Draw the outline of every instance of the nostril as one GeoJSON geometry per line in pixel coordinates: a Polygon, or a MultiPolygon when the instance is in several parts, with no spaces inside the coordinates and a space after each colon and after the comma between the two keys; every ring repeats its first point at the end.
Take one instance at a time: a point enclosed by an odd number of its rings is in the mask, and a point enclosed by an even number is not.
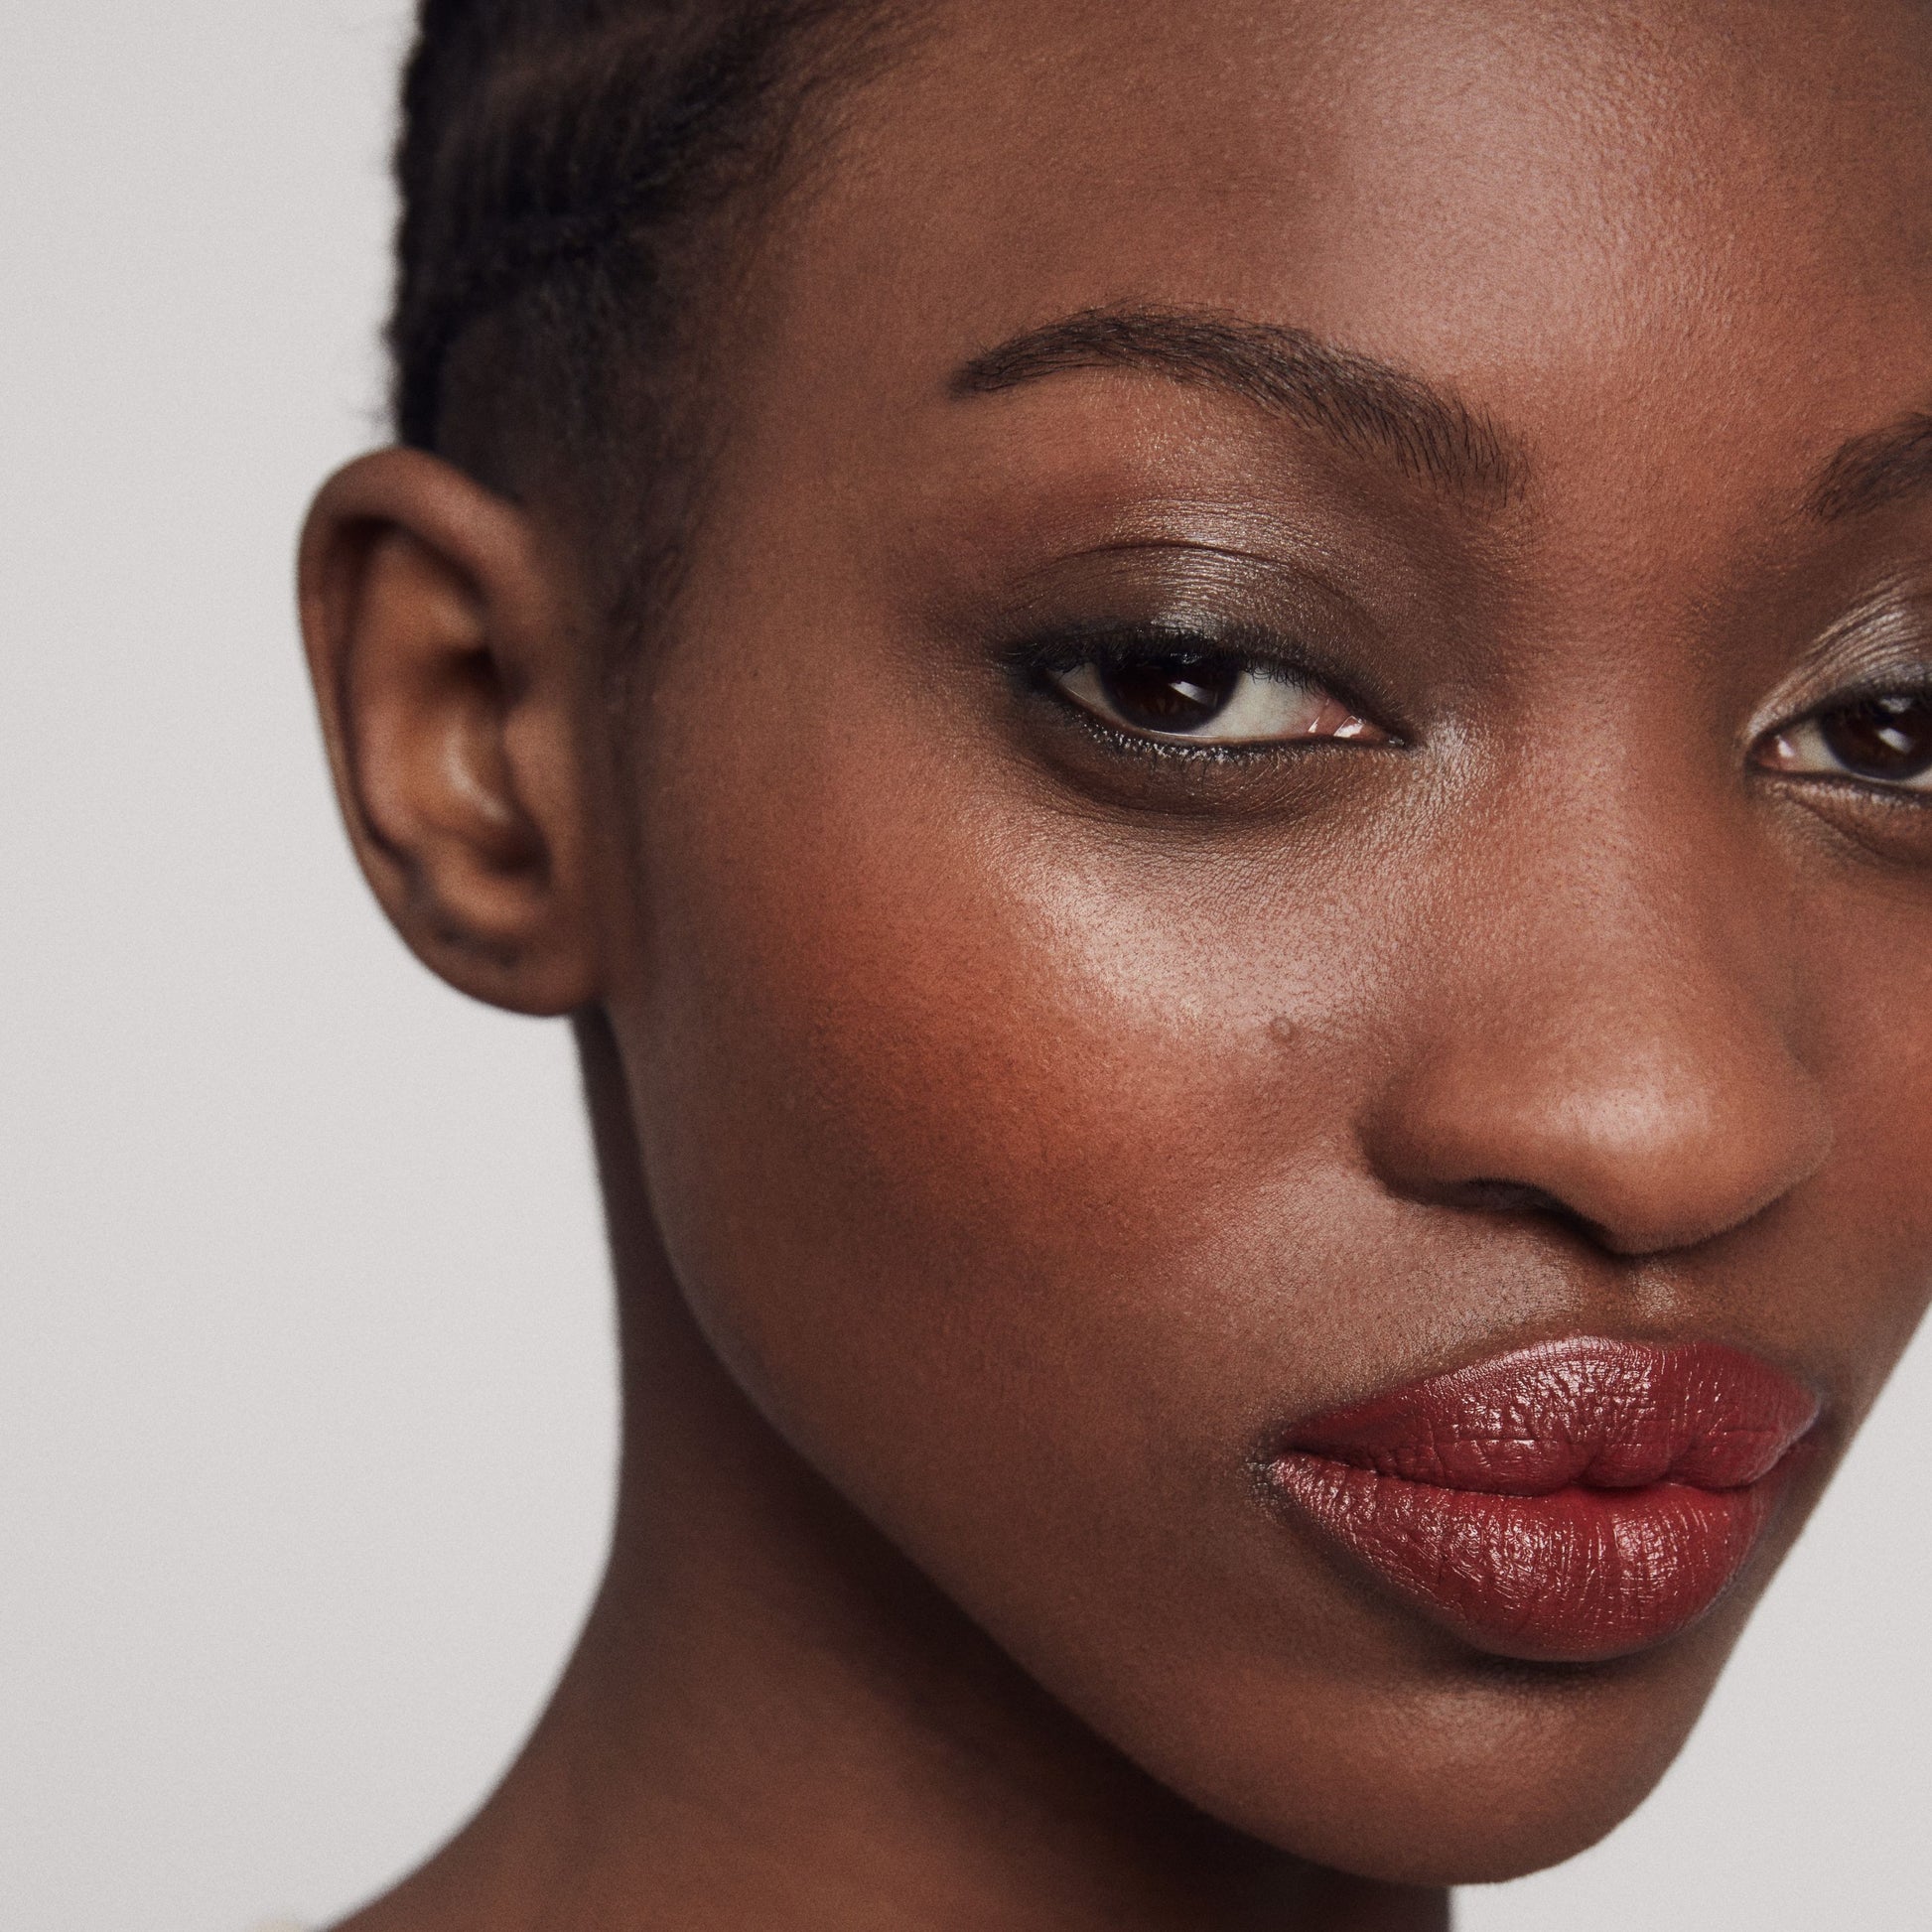
{"type": "Polygon", "coordinates": [[[1497,1179],[1478,1178],[1449,1184],[1442,1193],[1448,1203],[1473,1211],[1503,1215],[1538,1215],[1552,1218],[1595,1236],[1596,1225],[1553,1192],[1534,1185],[1497,1179]]]}

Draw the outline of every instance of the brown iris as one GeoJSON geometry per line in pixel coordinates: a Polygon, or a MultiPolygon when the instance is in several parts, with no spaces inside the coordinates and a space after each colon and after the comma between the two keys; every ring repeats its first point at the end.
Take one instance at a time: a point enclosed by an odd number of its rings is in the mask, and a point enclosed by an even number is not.
{"type": "Polygon", "coordinates": [[[1885,695],[1825,713],[1817,725],[1824,745],[1847,771],[1863,778],[1899,782],[1916,778],[1932,768],[1932,697],[1921,695],[1885,695]]]}
{"type": "Polygon", "coordinates": [[[1242,665],[1234,659],[1175,653],[1098,668],[1099,689],[1124,722],[1140,730],[1178,736],[1203,729],[1225,710],[1244,673],[1242,665]]]}

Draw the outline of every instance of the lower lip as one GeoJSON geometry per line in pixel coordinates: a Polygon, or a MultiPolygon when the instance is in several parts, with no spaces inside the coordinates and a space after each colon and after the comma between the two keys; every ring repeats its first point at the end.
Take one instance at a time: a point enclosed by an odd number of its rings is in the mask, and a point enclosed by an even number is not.
{"type": "Polygon", "coordinates": [[[1404,1596],[1430,1610],[1467,1640],[1492,1653],[1535,1661],[1592,1662],[1644,1649],[1679,1633],[1710,1608],[1747,1559],[1767,1519],[1779,1478],[1774,1474],[1742,1490],[1715,1491],[1667,1481],[1626,1493],[1571,1487],[1543,1496],[1496,1495],[1405,1481],[1309,1455],[1289,1454],[1276,1464],[1276,1481],[1311,1518],[1404,1596]]]}
{"type": "MultiPolygon", "coordinates": [[[[1788,1451],[1756,1479],[1726,1487],[1669,1478],[1628,1486],[1594,1486],[1575,1480],[1530,1495],[1414,1479],[1363,1466],[1317,1448],[1279,1452],[1271,1469],[1277,1492],[1400,1597],[1480,1650],[1526,1661],[1588,1663],[1640,1651],[1680,1634],[1710,1609],[1744,1565],[1765,1527],[1797,1457],[1788,1451]]],[[[1706,1364],[1721,1353],[1736,1361],[1733,1351],[1698,1350],[1706,1364]]]]}

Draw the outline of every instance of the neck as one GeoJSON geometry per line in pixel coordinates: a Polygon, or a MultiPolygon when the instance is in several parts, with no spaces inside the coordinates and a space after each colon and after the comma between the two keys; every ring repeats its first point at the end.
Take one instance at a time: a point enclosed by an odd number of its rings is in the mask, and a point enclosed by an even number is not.
{"type": "Polygon", "coordinates": [[[580,1032],[623,1311],[625,1436],[612,1563],[574,1659],[524,1753],[479,1819],[424,1870],[343,1932],[616,1932],[618,1927],[759,1927],[762,1932],[830,1932],[969,1924],[1068,1932],[1424,1932],[1448,1924],[1446,1898],[1323,1873],[1205,1818],[1140,1772],[1042,1693],[782,1443],[717,1363],[670,1279],[644,1197],[621,1073],[607,1029],[588,1022],[580,1032]]]}

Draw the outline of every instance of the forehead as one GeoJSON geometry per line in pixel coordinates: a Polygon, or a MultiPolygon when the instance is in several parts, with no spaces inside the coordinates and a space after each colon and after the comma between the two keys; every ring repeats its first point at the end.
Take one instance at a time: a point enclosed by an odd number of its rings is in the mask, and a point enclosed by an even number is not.
{"type": "Polygon", "coordinates": [[[1817,462],[1842,439],[1932,401],[1932,14],[1921,4],[1660,0],[1587,7],[1517,0],[963,0],[936,12],[906,54],[852,102],[816,190],[785,228],[775,272],[785,387],[893,403],[929,397],[961,358],[1052,317],[1123,301],[1203,308],[1306,330],[1438,380],[1508,421],[1549,468],[1579,450],[1654,472],[1657,449],[1722,444],[1772,469],[1817,462]]]}

